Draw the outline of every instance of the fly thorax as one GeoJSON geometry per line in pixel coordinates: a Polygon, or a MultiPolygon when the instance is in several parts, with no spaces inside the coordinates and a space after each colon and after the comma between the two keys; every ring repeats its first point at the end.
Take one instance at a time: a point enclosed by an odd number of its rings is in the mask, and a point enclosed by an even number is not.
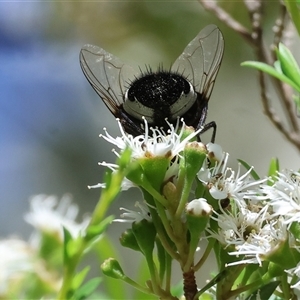
{"type": "Polygon", "coordinates": [[[197,99],[197,95],[192,85],[187,79],[180,75],[175,73],[160,71],[161,72],[147,74],[135,80],[131,85],[126,92],[123,106],[125,111],[132,116],[140,120],[144,116],[150,124],[154,124],[158,125],[162,124],[167,117],[171,121],[184,114],[190,109],[197,99]]]}

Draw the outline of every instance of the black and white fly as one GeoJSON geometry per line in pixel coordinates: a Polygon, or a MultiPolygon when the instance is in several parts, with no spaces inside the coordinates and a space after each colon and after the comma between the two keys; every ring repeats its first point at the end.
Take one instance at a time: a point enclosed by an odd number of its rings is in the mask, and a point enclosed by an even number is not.
{"type": "Polygon", "coordinates": [[[80,52],[80,62],[83,72],[90,83],[114,116],[120,119],[121,124],[126,132],[135,136],[144,134],[143,123],[143,116],[147,121],[150,127],[169,128],[165,120],[173,124],[177,122],[178,117],[182,117],[188,126],[193,126],[196,130],[202,127],[204,131],[213,127],[212,141],[214,141],[216,132],[216,122],[205,123],[209,100],[222,59],[224,48],[224,41],[221,31],[214,25],[208,25],[190,42],[168,71],[160,68],[155,72],[149,69],[145,72],[137,72],[125,64],[118,58],[101,48],[91,45],[85,45],[80,52]]]}

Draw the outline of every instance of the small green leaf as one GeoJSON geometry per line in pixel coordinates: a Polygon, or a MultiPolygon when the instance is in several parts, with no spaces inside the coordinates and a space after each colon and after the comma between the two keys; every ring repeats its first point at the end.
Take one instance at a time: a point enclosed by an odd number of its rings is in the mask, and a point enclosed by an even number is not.
{"type": "Polygon", "coordinates": [[[247,61],[242,63],[241,62],[241,66],[245,66],[260,70],[261,71],[266,73],[286,83],[292,87],[296,90],[300,92],[300,87],[296,84],[293,81],[283,74],[279,72],[274,68],[265,63],[253,61],[247,61]]]}
{"type": "MultiPolygon", "coordinates": [[[[300,253],[296,250],[294,248],[290,248],[289,242],[290,241],[286,240],[285,241],[281,241],[277,243],[276,247],[273,251],[269,252],[266,258],[268,261],[278,265],[279,266],[283,269],[289,269],[295,267],[299,261],[300,257],[300,253]]],[[[296,232],[297,230],[298,229],[293,230],[296,232]]],[[[278,273],[274,275],[278,276],[278,273]]],[[[269,270],[269,274],[271,275],[270,272],[269,270]]]]}
{"type": "Polygon", "coordinates": [[[290,231],[293,235],[296,240],[299,240],[300,236],[300,226],[299,222],[293,222],[290,227],[290,231]]]}
{"type": "Polygon", "coordinates": [[[87,230],[86,231],[86,240],[90,240],[101,235],[106,229],[109,224],[114,220],[114,216],[108,216],[98,224],[88,226],[87,230]]]}
{"type": "Polygon", "coordinates": [[[277,72],[284,75],[282,71],[280,60],[279,62],[278,60],[274,62],[274,67],[277,72]]]}
{"type": "Polygon", "coordinates": [[[184,289],[183,281],[182,280],[177,283],[178,284],[172,285],[171,290],[172,296],[173,294],[175,298],[176,297],[180,299],[182,298],[182,294],[184,289]]]}
{"type": "Polygon", "coordinates": [[[300,16],[299,7],[296,5],[298,4],[299,6],[300,2],[299,0],[295,1],[296,0],[284,0],[286,7],[296,28],[298,32],[299,37],[300,35],[300,16]]]}
{"type": "MultiPolygon", "coordinates": [[[[251,169],[252,168],[249,164],[244,161],[240,159],[238,159],[238,162],[242,163],[240,164],[245,167],[247,171],[251,169]]],[[[254,169],[252,169],[250,173],[254,180],[259,180],[260,178],[258,174],[256,173],[254,169]]]]}
{"type": "Polygon", "coordinates": [[[273,181],[268,180],[268,185],[273,185],[276,180],[277,173],[279,170],[279,162],[277,158],[272,158],[270,164],[268,174],[268,176],[272,177],[273,181]]]}
{"type": "Polygon", "coordinates": [[[169,262],[171,258],[169,256],[165,249],[161,243],[160,239],[156,239],[157,257],[159,264],[159,272],[160,280],[163,282],[165,274],[166,274],[167,266],[167,262],[169,262]]]}
{"type": "Polygon", "coordinates": [[[67,254],[70,259],[71,259],[76,255],[78,254],[78,250],[81,248],[82,244],[82,239],[83,238],[79,237],[78,238],[70,240],[67,245],[66,248],[67,254]]]}
{"type": "Polygon", "coordinates": [[[300,72],[299,67],[297,63],[289,49],[281,43],[280,43],[278,48],[276,52],[281,65],[282,73],[286,76],[291,80],[298,86],[298,91],[300,88],[300,72]]]}
{"type": "Polygon", "coordinates": [[[117,164],[119,165],[119,169],[123,172],[128,166],[130,162],[132,151],[129,147],[122,152],[120,156],[117,160],[117,164]]]}
{"type": "Polygon", "coordinates": [[[70,259],[69,253],[68,250],[68,246],[69,244],[72,240],[72,236],[70,232],[64,227],[63,226],[64,240],[64,264],[68,264],[68,262],[70,259]]]}
{"type": "Polygon", "coordinates": [[[225,278],[227,276],[228,272],[226,269],[224,269],[206,284],[201,290],[197,292],[196,297],[195,295],[194,299],[198,299],[203,293],[225,278]]]}
{"type": "Polygon", "coordinates": [[[102,278],[98,277],[90,280],[81,287],[75,291],[74,296],[73,294],[72,300],[83,300],[85,299],[93,293],[99,285],[102,280],[102,278]]]}
{"type": "Polygon", "coordinates": [[[272,295],[275,290],[280,283],[280,281],[273,281],[275,282],[271,282],[262,287],[261,287],[250,295],[250,296],[245,299],[247,300],[252,300],[261,299],[268,300],[272,295]]]}
{"type": "Polygon", "coordinates": [[[73,277],[72,284],[72,289],[76,291],[76,289],[77,291],[84,280],[86,276],[90,269],[90,267],[88,266],[86,267],[79,272],[73,277]]]}

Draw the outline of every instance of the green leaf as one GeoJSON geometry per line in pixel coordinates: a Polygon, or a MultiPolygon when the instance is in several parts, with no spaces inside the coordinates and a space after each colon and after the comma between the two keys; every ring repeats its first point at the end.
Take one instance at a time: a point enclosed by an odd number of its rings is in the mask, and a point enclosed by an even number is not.
{"type": "Polygon", "coordinates": [[[299,222],[292,222],[291,226],[290,227],[290,231],[293,235],[296,240],[299,240],[300,236],[300,226],[299,222]]]}
{"type": "Polygon", "coordinates": [[[212,287],[225,278],[228,274],[228,270],[224,269],[212,279],[200,290],[199,290],[194,298],[194,299],[198,299],[202,294],[210,288],[212,287]]]}
{"type": "Polygon", "coordinates": [[[245,299],[247,300],[252,300],[261,299],[268,300],[272,295],[275,290],[280,283],[280,281],[273,281],[275,282],[271,282],[262,287],[261,287],[250,295],[250,296],[245,299]]]}
{"type": "Polygon", "coordinates": [[[268,176],[273,176],[277,175],[277,171],[279,171],[279,160],[276,158],[272,158],[270,164],[269,169],[268,176]]]}
{"type": "Polygon", "coordinates": [[[74,256],[78,254],[78,251],[81,247],[83,242],[81,237],[78,237],[75,239],[70,240],[66,246],[66,250],[67,254],[70,259],[73,259],[74,256]]]}
{"type": "Polygon", "coordinates": [[[300,88],[300,72],[299,67],[297,63],[289,49],[281,43],[280,43],[278,48],[276,52],[281,65],[281,69],[284,75],[288,77],[291,80],[298,86],[298,91],[300,88]]]}
{"type": "Polygon", "coordinates": [[[157,257],[159,264],[159,274],[161,282],[163,282],[166,272],[167,262],[170,261],[170,258],[165,249],[161,243],[160,239],[156,239],[156,241],[157,257]]]}
{"type": "MultiPolygon", "coordinates": [[[[274,263],[274,265],[277,265],[286,270],[295,267],[299,261],[300,255],[300,253],[294,248],[290,248],[290,245],[288,240],[284,240],[286,241],[280,241],[276,246],[276,250],[271,252],[267,255],[267,260],[270,262],[274,263]]],[[[268,270],[269,276],[273,275],[272,274],[270,270],[268,270]]],[[[277,272],[274,266],[272,271],[277,272]]],[[[296,232],[298,228],[295,228],[294,232],[296,232]]],[[[276,277],[279,274],[275,274],[276,277]]]]}
{"type": "Polygon", "coordinates": [[[276,179],[277,173],[278,170],[279,172],[279,162],[277,158],[272,158],[270,164],[268,174],[268,176],[272,177],[273,180],[273,181],[268,181],[268,185],[273,185],[274,183],[275,182],[272,182],[278,180],[276,179]]]}
{"type": "MultiPolygon", "coordinates": [[[[239,161],[243,167],[244,166],[245,167],[247,171],[251,169],[251,166],[249,164],[244,161],[240,159],[238,159],[238,163],[239,161]]],[[[254,169],[252,169],[250,173],[254,180],[259,180],[260,178],[258,174],[256,173],[254,169]]]]}
{"type": "Polygon", "coordinates": [[[173,295],[179,299],[183,298],[182,297],[183,291],[184,289],[183,280],[182,280],[177,283],[178,284],[172,285],[171,290],[172,295],[173,295]]]}
{"type": "Polygon", "coordinates": [[[111,224],[111,223],[114,219],[114,216],[108,216],[98,224],[88,226],[87,230],[86,231],[86,237],[85,237],[88,241],[96,237],[98,237],[106,230],[107,226],[111,224]]]}
{"type": "MultiPolygon", "coordinates": [[[[110,171],[106,172],[105,179],[105,187],[102,191],[100,198],[93,213],[89,226],[97,225],[102,222],[105,217],[107,211],[112,203],[118,195],[121,190],[122,182],[127,172],[128,166],[124,171],[123,167],[115,170],[114,172],[110,171]]],[[[131,167],[131,164],[128,165],[131,167]]]]}
{"type": "Polygon", "coordinates": [[[278,60],[274,62],[274,67],[277,72],[284,75],[282,70],[280,60],[279,62],[278,60]]]}
{"type": "Polygon", "coordinates": [[[47,262],[48,267],[56,267],[62,264],[63,256],[62,257],[63,244],[58,238],[57,240],[57,236],[52,233],[48,233],[44,232],[41,236],[40,245],[39,255],[47,262]]]}
{"type": "Polygon", "coordinates": [[[284,0],[286,7],[297,30],[299,37],[300,35],[300,14],[299,9],[297,5],[298,4],[299,6],[300,2],[299,0],[295,1],[296,0],[284,0]]]}
{"type": "Polygon", "coordinates": [[[299,92],[300,92],[300,86],[299,86],[286,76],[278,71],[273,67],[272,67],[267,64],[261,62],[251,61],[246,61],[242,63],[241,62],[241,66],[245,66],[260,70],[261,71],[266,73],[286,83],[292,87],[299,92]]]}
{"type": "Polygon", "coordinates": [[[76,291],[80,286],[84,280],[86,276],[90,269],[90,267],[88,266],[86,267],[79,272],[73,277],[72,284],[72,289],[76,291]]]}
{"type": "Polygon", "coordinates": [[[102,280],[103,279],[98,277],[90,280],[81,287],[75,291],[74,296],[73,294],[72,300],[83,300],[85,299],[93,293],[99,285],[102,280]]]}
{"type": "Polygon", "coordinates": [[[67,265],[71,258],[68,251],[68,246],[69,244],[72,240],[72,236],[70,232],[64,227],[63,226],[64,240],[64,247],[63,252],[64,250],[64,264],[67,265]]]}
{"type": "Polygon", "coordinates": [[[122,172],[127,169],[128,166],[130,162],[132,151],[129,147],[122,152],[120,156],[117,160],[117,164],[118,164],[120,169],[122,172]]]}

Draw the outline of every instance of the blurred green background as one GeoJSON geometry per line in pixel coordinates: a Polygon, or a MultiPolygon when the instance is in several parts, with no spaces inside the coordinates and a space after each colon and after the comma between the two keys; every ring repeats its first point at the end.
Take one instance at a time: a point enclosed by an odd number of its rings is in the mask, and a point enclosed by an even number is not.
{"type": "MultiPolygon", "coordinates": [[[[210,101],[207,121],[215,120],[218,126],[216,142],[229,152],[231,165],[236,169],[238,157],[245,160],[262,176],[266,174],[271,157],[279,157],[282,167],[298,169],[298,153],[275,129],[263,114],[255,70],[240,67],[240,63],[254,58],[252,51],[238,35],[205,11],[197,1],[146,1],[66,2],[0,2],[0,9],[0,196],[0,238],[15,234],[27,237],[31,231],[30,225],[24,225],[23,214],[27,210],[30,196],[41,193],[60,195],[71,193],[75,201],[81,208],[82,213],[92,211],[101,190],[88,190],[86,186],[102,182],[103,168],[97,165],[98,161],[115,162],[115,155],[110,151],[113,147],[97,137],[105,126],[112,135],[118,135],[118,129],[114,118],[90,86],[81,71],[78,58],[81,47],[87,43],[97,45],[112,53],[133,66],[151,65],[154,69],[161,63],[168,68],[185,47],[204,26],[213,23],[219,26],[225,38],[225,51],[222,65],[210,101]]],[[[140,200],[138,191],[129,191],[117,199],[111,211],[119,215],[118,206],[132,207],[135,201],[140,200]]],[[[243,3],[229,1],[222,3],[236,18],[248,26],[248,18],[243,3]]],[[[266,6],[266,28],[271,28],[278,9],[273,2],[266,6]]],[[[114,223],[110,228],[110,232],[116,243],[123,226],[114,223]]],[[[281,108],[274,93],[274,105],[280,112],[281,108]]],[[[207,142],[210,137],[203,137],[207,142]]]]}

